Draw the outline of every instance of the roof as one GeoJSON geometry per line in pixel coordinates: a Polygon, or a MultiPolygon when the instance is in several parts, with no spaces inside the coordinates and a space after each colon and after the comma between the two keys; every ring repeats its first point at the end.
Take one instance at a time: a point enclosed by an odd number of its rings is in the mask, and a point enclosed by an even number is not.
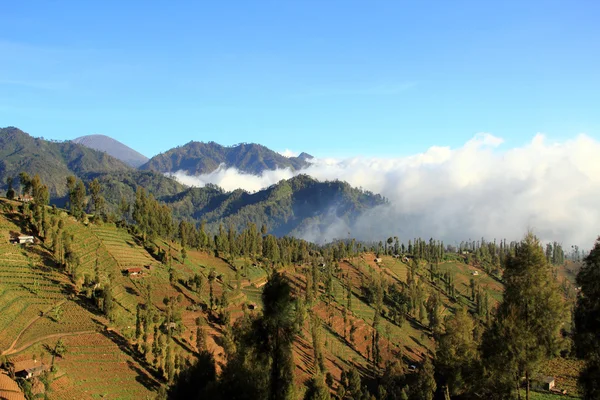
{"type": "Polygon", "coordinates": [[[138,267],[134,267],[136,268],[129,268],[128,267],[127,272],[132,273],[138,272],[142,272],[142,269],[138,267]]]}
{"type": "Polygon", "coordinates": [[[18,361],[14,363],[15,372],[27,371],[31,371],[43,370],[47,368],[47,365],[39,361],[35,361],[31,359],[27,359],[29,360],[18,361]]]}
{"type": "Polygon", "coordinates": [[[7,375],[3,374],[0,374],[0,399],[5,400],[25,400],[25,398],[19,387],[17,383],[7,375]]]}
{"type": "Polygon", "coordinates": [[[534,377],[534,380],[539,382],[546,383],[548,384],[553,382],[556,379],[552,376],[546,376],[539,374],[534,377]]]}

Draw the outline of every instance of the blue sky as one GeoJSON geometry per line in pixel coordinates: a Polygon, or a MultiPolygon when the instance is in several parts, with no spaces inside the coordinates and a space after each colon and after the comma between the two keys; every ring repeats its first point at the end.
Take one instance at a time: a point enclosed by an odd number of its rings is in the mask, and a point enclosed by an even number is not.
{"type": "Polygon", "coordinates": [[[165,1],[121,2],[54,1],[4,2],[0,18],[0,126],[17,126],[35,136],[64,140],[96,132],[109,135],[149,156],[192,140],[226,143],[258,142],[277,150],[307,151],[319,156],[401,156],[425,150],[432,145],[459,146],[479,132],[489,132],[506,140],[505,146],[514,147],[529,141],[538,132],[545,132],[550,139],[562,140],[583,132],[599,138],[600,52],[600,3],[593,1],[432,1],[277,1],[169,2],[165,1]]]}

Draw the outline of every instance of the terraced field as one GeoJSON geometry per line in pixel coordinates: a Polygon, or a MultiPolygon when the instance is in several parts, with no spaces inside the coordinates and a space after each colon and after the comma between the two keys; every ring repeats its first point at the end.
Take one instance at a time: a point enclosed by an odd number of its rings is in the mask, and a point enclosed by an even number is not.
{"type": "Polygon", "coordinates": [[[155,393],[151,390],[157,388],[158,384],[135,359],[125,353],[110,339],[101,333],[64,337],[68,352],[63,359],[57,359],[57,366],[63,374],[53,385],[52,398],[59,400],[72,400],[74,393],[89,394],[91,398],[132,400],[143,399],[154,399],[155,393]]]}
{"type": "Polygon", "coordinates": [[[66,281],[65,277],[45,265],[52,264],[51,257],[45,250],[38,246],[33,245],[26,249],[18,245],[13,245],[8,242],[10,232],[21,232],[20,227],[3,215],[0,219],[0,256],[0,352],[7,350],[18,335],[29,323],[43,311],[48,309],[54,304],[65,299],[64,288],[66,281]]]}

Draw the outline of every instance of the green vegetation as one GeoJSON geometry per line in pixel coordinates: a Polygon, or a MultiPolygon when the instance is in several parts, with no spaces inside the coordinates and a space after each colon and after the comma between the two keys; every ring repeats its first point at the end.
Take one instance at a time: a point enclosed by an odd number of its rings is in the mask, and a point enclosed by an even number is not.
{"type": "Polygon", "coordinates": [[[243,172],[254,174],[259,174],[266,170],[271,170],[283,168],[299,169],[308,165],[306,159],[313,158],[304,153],[298,157],[286,157],[261,145],[252,143],[244,143],[229,147],[222,146],[214,142],[205,143],[193,141],[151,158],[141,169],[152,170],[160,172],[171,172],[184,171],[192,175],[209,173],[215,171],[222,163],[227,167],[234,167],[243,172]]]}
{"type": "Polygon", "coordinates": [[[17,128],[16,127],[0,128],[0,181],[3,185],[9,177],[15,177],[21,172],[26,172],[32,176],[37,175],[47,185],[51,198],[59,198],[67,194],[65,183],[68,176],[75,175],[81,178],[85,178],[93,174],[124,171],[132,169],[120,161],[104,153],[70,142],[54,142],[32,137],[17,128]]]}
{"type": "MultiPolygon", "coordinates": [[[[0,233],[6,238],[22,232],[35,236],[34,244],[0,243],[0,352],[13,363],[43,355],[53,364],[53,378],[45,380],[54,397],[164,398],[389,399],[477,398],[513,398],[522,391],[527,399],[541,398],[533,389],[539,372],[557,374],[557,387],[577,396],[572,382],[582,364],[573,359],[569,309],[574,306],[573,286],[562,277],[564,254],[557,242],[544,249],[533,235],[513,243],[480,241],[448,246],[436,240],[390,238],[378,243],[362,243],[351,239],[320,245],[276,234],[281,229],[299,229],[292,217],[282,226],[270,215],[291,212],[301,220],[306,210],[335,202],[350,215],[364,207],[380,204],[384,199],[337,182],[320,183],[302,175],[255,194],[227,194],[213,187],[193,191],[210,217],[205,224],[175,217],[170,207],[139,186],[133,200],[124,202],[120,217],[104,211],[102,178],[87,186],[74,174],[63,180],[69,196],[69,211],[47,205],[47,188],[39,176],[20,175],[20,193],[36,193],[31,203],[0,198],[0,233]],[[322,198],[311,199],[313,192],[322,190],[322,198]],[[213,195],[222,206],[210,207],[213,195]],[[119,385],[108,385],[114,376],[119,385]]],[[[575,319],[577,330],[575,342],[587,365],[581,378],[583,394],[594,393],[596,352],[597,246],[586,260],[578,281],[582,288],[575,319]]]]}

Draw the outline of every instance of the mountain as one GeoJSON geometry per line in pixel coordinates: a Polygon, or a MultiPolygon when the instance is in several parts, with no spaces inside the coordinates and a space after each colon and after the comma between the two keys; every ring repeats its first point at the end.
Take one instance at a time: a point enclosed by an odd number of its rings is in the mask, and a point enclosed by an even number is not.
{"type": "Polygon", "coordinates": [[[266,170],[272,170],[280,168],[290,168],[296,171],[309,165],[307,161],[313,157],[303,152],[299,157],[286,157],[261,145],[252,143],[244,143],[228,147],[212,142],[205,143],[192,141],[183,146],[177,147],[153,157],[140,168],[144,170],[152,170],[164,173],[171,172],[184,171],[189,174],[194,175],[209,173],[215,170],[222,164],[228,167],[234,167],[243,172],[254,174],[259,174],[266,170]]]}
{"type": "Polygon", "coordinates": [[[284,180],[268,188],[252,194],[241,190],[226,192],[215,186],[210,185],[203,188],[191,188],[174,196],[162,198],[173,210],[175,217],[206,221],[208,229],[215,232],[220,224],[226,227],[232,226],[240,231],[251,222],[259,226],[266,225],[270,233],[280,237],[288,235],[304,237],[323,231],[340,222],[350,225],[363,211],[379,205],[385,204],[385,200],[379,195],[353,188],[347,183],[339,181],[330,181],[320,182],[306,175],[299,175],[288,180],[284,180]]]}
{"type": "Polygon", "coordinates": [[[43,182],[47,185],[52,198],[60,197],[66,195],[66,178],[70,175],[75,175],[83,179],[92,178],[94,175],[129,171],[133,169],[121,161],[107,154],[70,141],[62,142],[49,141],[39,138],[35,138],[15,127],[0,128],[0,187],[5,187],[7,177],[16,178],[20,172],[28,172],[31,176],[38,174],[43,182]]]}
{"type": "MultiPolygon", "coordinates": [[[[176,219],[184,219],[196,222],[206,221],[208,230],[216,232],[220,224],[242,230],[251,222],[259,226],[266,225],[270,233],[280,237],[287,235],[310,238],[323,237],[322,233],[334,226],[349,226],[366,210],[385,203],[384,199],[379,195],[353,188],[347,183],[339,181],[321,182],[306,175],[299,175],[252,194],[240,189],[230,192],[213,185],[200,188],[187,188],[159,171],[134,169],[104,152],[97,151],[72,141],[55,142],[33,137],[14,127],[0,129],[0,178],[4,184],[8,176],[16,178],[21,171],[32,175],[39,174],[43,183],[49,186],[52,204],[62,205],[66,194],[66,178],[73,174],[87,183],[96,177],[100,181],[108,212],[118,212],[123,197],[129,204],[134,204],[136,191],[140,186],[160,201],[170,206],[176,219]]],[[[256,174],[263,168],[283,167],[282,159],[295,168],[299,167],[302,161],[297,158],[287,158],[258,145],[242,145],[230,148],[211,143],[198,145],[206,152],[211,148],[228,153],[232,164],[256,174]]]]}
{"type": "Polygon", "coordinates": [[[120,142],[110,137],[103,135],[99,135],[89,135],[76,138],[72,140],[72,142],[83,145],[89,148],[100,151],[105,152],[113,157],[118,159],[131,166],[137,168],[146,163],[149,159],[145,156],[120,142]]]}

